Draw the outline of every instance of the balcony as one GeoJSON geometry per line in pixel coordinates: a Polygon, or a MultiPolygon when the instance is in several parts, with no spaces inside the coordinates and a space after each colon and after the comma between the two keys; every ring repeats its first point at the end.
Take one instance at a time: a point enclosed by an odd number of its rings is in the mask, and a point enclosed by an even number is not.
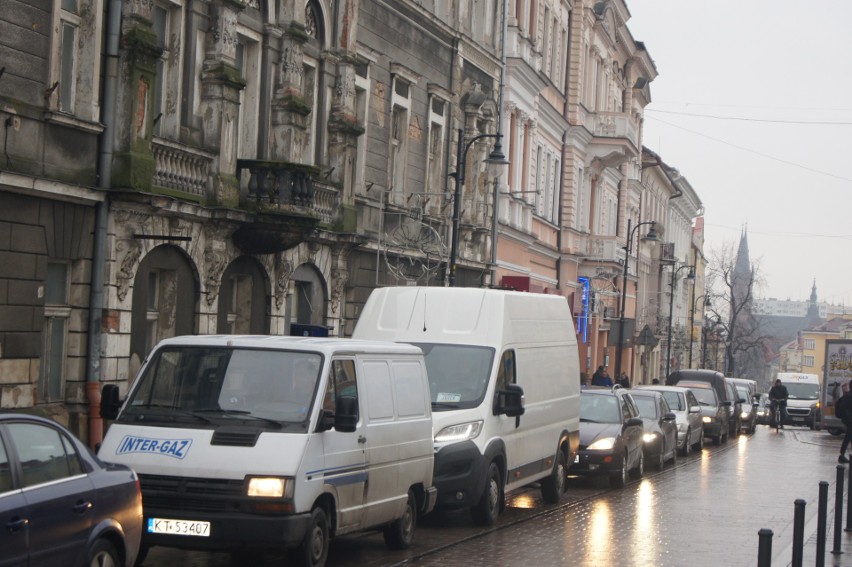
{"type": "Polygon", "coordinates": [[[580,115],[584,128],[593,136],[589,148],[591,154],[597,157],[611,166],[616,166],[630,158],[638,156],[641,150],[639,135],[639,124],[626,112],[595,112],[581,108],[580,115]]]}
{"type": "Polygon", "coordinates": [[[210,153],[161,138],[155,138],[152,143],[152,148],[155,166],[152,184],[157,187],[179,193],[182,197],[196,201],[204,201],[208,198],[210,178],[210,172],[214,157],[210,153]]]}
{"type": "Polygon", "coordinates": [[[309,238],[320,224],[332,225],[337,221],[340,209],[340,193],[334,186],[318,181],[319,168],[311,166],[286,162],[251,160],[237,160],[237,176],[241,184],[240,206],[256,213],[253,222],[244,224],[234,235],[234,242],[244,252],[257,254],[281,252],[296,246],[309,238]],[[246,183],[243,178],[247,171],[249,176],[246,183]]]}

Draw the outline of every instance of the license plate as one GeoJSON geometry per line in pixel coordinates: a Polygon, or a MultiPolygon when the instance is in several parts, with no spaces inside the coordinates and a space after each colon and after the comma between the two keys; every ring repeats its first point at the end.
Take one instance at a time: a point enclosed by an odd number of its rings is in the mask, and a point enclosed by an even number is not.
{"type": "Polygon", "coordinates": [[[210,533],[210,523],[205,521],[192,521],[172,519],[154,518],[148,518],[147,533],[193,536],[204,537],[209,537],[210,533]]]}
{"type": "Polygon", "coordinates": [[[794,417],[793,420],[793,421],[798,422],[803,422],[804,420],[804,418],[798,418],[794,417]]]}

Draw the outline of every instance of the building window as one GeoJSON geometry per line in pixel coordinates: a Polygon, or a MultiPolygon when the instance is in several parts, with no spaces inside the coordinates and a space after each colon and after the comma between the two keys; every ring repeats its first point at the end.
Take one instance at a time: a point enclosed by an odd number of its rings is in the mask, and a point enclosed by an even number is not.
{"type": "Polygon", "coordinates": [[[390,187],[394,203],[404,205],[406,200],[405,179],[407,164],[408,134],[411,100],[411,86],[409,82],[398,76],[393,76],[391,125],[389,158],[390,162],[390,187]]]}
{"type": "Polygon", "coordinates": [[[815,357],[811,355],[803,355],[802,358],[802,362],[803,366],[809,367],[813,367],[815,363],[815,357]]]}
{"type": "Polygon", "coordinates": [[[227,316],[228,333],[233,334],[251,334],[252,310],[252,300],[253,296],[252,287],[253,282],[251,276],[243,274],[236,274],[230,278],[231,290],[230,305],[231,309],[227,316]]]}
{"type": "Polygon", "coordinates": [[[444,151],[446,114],[449,102],[433,94],[430,98],[429,129],[429,139],[427,151],[427,175],[425,187],[426,192],[439,192],[443,190],[444,184],[443,174],[444,166],[444,151]]]}
{"type": "Polygon", "coordinates": [[[50,54],[47,96],[49,108],[53,111],[74,116],[89,122],[96,122],[99,118],[99,108],[98,97],[100,86],[100,60],[102,40],[102,18],[86,16],[101,10],[101,2],[97,0],[63,0],[53,3],[51,50],[50,54]]]}
{"type": "Polygon", "coordinates": [[[40,369],[40,385],[41,400],[46,402],[63,401],[66,352],[66,340],[71,309],[69,303],[69,265],[62,262],[48,262],[44,291],[45,300],[43,340],[43,353],[40,369]]]}
{"type": "Polygon", "coordinates": [[[182,9],[179,4],[164,1],[154,5],[152,12],[152,27],[157,39],[157,45],[163,50],[155,65],[155,74],[152,92],[153,100],[153,135],[177,139],[179,131],[178,99],[180,101],[182,83],[181,78],[182,60],[177,56],[180,52],[180,39],[182,15],[182,9]]]}
{"type": "Polygon", "coordinates": [[[236,65],[242,78],[246,83],[246,87],[239,92],[239,111],[237,145],[237,157],[241,159],[254,159],[258,157],[257,149],[258,141],[260,82],[260,35],[241,27],[238,32],[238,40],[236,48],[236,65]]]}
{"type": "Polygon", "coordinates": [[[355,89],[355,110],[358,122],[365,131],[357,138],[356,147],[356,159],[354,165],[354,184],[357,192],[366,193],[364,174],[365,174],[368,131],[369,94],[371,90],[371,84],[369,76],[369,64],[365,62],[359,62],[356,66],[355,89]]]}
{"type": "Polygon", "coordinates": [[[804,341],[803,348],[807,350],[814,350],[815,348],[815,339],[804,339],[804,341]]]}
{"type": "Polygon", "coordinates": [[[148,273],[147,313],[146,352],[150,352],[159,341],[175,336],[175,332],[177,297],[177,273],[172,270],[153,270],[148,273]]]}

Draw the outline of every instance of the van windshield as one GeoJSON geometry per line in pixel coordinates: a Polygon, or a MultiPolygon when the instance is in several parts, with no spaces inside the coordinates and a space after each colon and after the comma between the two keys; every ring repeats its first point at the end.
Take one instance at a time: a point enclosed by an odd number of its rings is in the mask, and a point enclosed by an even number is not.
{"type": "Polygon", "coordinates": [[[442,411],[465,408],[471,408],[479,406],[483,399],[488,385],[495,349],[489,347],[477,346],[419,343],[412,343],[423,351],[429,379],[433,411],[442,411]]]}
{"type": "Polygon", "coordinates": [[[317,386],[322,360],[321,355],[309,352],[212,347],[169,347],[157,351],[138,380],[139,384],[130,395],[124,414],[129,418],[143,416],[146,422],[190,420],[205,423],[217,423],[223,420],[242,420],[281,427],[283,423],[302,423],[308,419],[317,386]]]}
{"type": "Polygon", "coordinates": [[[819,399],[820,391],[819,385],[814,383],[787,383],[783,385],[787,387],[789,399],[811,400],[815,400],[819,399]]]}

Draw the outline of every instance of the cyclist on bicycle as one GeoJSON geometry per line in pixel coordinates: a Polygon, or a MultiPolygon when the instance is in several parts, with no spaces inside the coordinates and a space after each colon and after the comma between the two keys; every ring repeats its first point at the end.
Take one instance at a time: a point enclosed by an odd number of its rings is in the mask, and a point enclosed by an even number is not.
{"type": "Polygon", "coordinates": [[[782,383],[780,379],[776,379],[775,384],[769,391],[769,396],[771,411],[770,415],[774,418],[776,410],[776,406],[780,408],[780,423],[776,423],[775,426],[783,429],[783,423],[786,417],[786,410],[787,400],[789,396],[787,388],[782,383]]]}

